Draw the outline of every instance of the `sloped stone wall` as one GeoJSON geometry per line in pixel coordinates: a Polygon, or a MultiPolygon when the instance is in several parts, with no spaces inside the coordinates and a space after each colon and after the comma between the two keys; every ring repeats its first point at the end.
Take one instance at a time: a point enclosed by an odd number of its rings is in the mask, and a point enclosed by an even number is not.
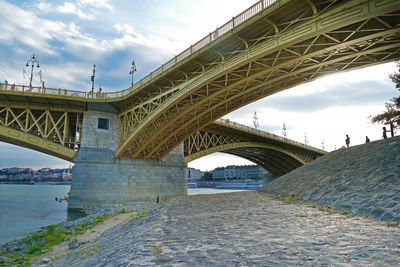
{"type": "Polygon", "coordinates": [[[350,211],[359,216],[370,216],[383,221],[400,221],[400,136],[378,141],[362,145],[337,150],[317,159],[310,163],[272,181],[263,186],[259,191],[274,194],[293,194],[312,203],[334,207],[342,211],[350,211]]]}

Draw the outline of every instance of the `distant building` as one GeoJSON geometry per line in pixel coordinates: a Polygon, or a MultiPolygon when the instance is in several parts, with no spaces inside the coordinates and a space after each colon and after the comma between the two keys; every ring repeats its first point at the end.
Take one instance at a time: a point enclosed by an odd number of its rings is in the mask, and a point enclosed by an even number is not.
{"type": "Polygon", "coordinates": [[[205,173],[205,172],[202,171],[198,169],[191,168],[187,168],[186,173],[186,177],[188,181],[192,181],[197,180],[203,177],[205,173]]]}
{"type": "Polygon", "coordinates": [[[5,168],[0,170],[0,174],[2,179],[21,180],[28,180],[32,178],[33,176],[33,172],[31,168],[25,168],[14,167],[10,168],[5,168]]]}
{"type": "Polygon", "coordinates": [[[231,179],[236,177],[237,176],[236,171],[236,166],[232,165],[228,165],[230,166],[225,167],[224,172],[224,178],[231,179]]]}
{"type": "Polygon", "coordinates": [[[71,169],[70,168],[68,169],[63,169],[62,176],[62,177],[64,181],[69,181],[67,182],[71,181],[72,177],[71,169]]]}
{"type": "Polygon", "coordinates": [[[229,180],[235,179],[236,180],[260,180],[266,178],[273,177],[270,173],[261,167],[257,165],[246,165],[242,166],[230,165],[226,167],[218,167],[212,171],[212,178],[216,180],[220,179],[229,180]]]}
{"type": "Polygon", "coordinates": [[[225,168],[223,167],[219,167],[215,169],[212,172],[212,178],[215,179],[224,179],[225,177],[225,168]]]}

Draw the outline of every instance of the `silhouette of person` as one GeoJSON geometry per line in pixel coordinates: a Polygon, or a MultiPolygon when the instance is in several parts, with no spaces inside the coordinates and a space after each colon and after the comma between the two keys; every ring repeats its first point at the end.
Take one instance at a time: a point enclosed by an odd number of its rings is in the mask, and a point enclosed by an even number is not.
{"type": "Polygon", "coordinates": [[[386,127],[383,127],[383,139],[387,139],[387,136],[386,131],[387,133],[386,127]]]}
{"type": "Polygon", "coordinates": [[[346,138],[345,141],[347,148],[349,148],[350,142],[350,136],[349,138],[348,134],[346,134],[346,138]]]}
{"type": "Polygon", "coordinates": [[[369,143],[370,142],[370,138],[369,140],[368,136],[366,136],[366,141],[364,142],[369,143]]]}

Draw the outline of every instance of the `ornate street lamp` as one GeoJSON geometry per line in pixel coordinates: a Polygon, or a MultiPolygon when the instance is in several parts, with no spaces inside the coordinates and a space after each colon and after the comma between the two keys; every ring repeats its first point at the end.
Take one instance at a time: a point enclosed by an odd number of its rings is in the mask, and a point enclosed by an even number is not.
{"type": "Polygon", "coordinates": [[[91,77],[92,85],[91,94],[93,98],[94,93],[94,89],[95,75],[95,69],[96,65],[94,65],[93,68],[93,75],[91,77]]]}
{"type": "Polygon", "coordinates": [[[282,130],[283,128],[282,133],[283,137],[285,137],[286,139],[287,134],[286,130],[287,130],[285,123],[284,122],[283,126],[282,130]]]}
{"type": "Polygon", "coordinates": [[[133,59],[131,66],[131,68],[129,74],[131,74],[132,80],[131,85],[133,88],[134,73],[135,72],[137,71],[137,68],[136,68],[134,60],[133,59]]]}
{"type": "Polygon", "coordinates": [[[304,137],[304,141],[305,145],[308,145],[309,141],[308,143],[308,139],[306,133],[305,133],[304,137]]]}
{"type": "Polygon", "coordinates": [[[39,62],[35,54],[32,54],[30,58],[27,62],[25,66],[28,67],[31,65],[31,69],[30,82],[29,86],[32,87],[33,73],[33,69],[34,71],[35,64],[37,64],[36,67],[39,68],[40,68],[39,62]]]}

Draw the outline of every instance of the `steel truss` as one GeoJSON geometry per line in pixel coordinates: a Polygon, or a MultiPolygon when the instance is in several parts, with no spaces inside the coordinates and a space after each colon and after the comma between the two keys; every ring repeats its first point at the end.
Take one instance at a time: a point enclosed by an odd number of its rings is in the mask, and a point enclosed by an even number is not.
{"type": "Polygon", "coordinates": [[[80,146],[80,134],[81,130],[83,113],[71,112],[64,110],[38,109],[31,109],[28,104],[26,107],[0,107],[0,141],[6,142],[40,151],[61,158],[72,161],[76,151],[80,146]]]}
{"type": "Polygon", "coordinates": [[[291,1],[276,11],[267,9],[261,18],[256,22],[239,31],[234,32],[230,38],[219,41],[205,51],[190,59],[176,71],[162,77],[153,84],[125,102],[120,104],[125,110],[119,114],[119,137],[116,157],[125,157],[151,159],[162,159],[174,148],[199,129],[233,110],[270,95],[313,80],[324,75],[392,61],[400,59],[400,44],[399,5],[398,1],[333,1],[291,1]]]}
{"type": "Polygon", "coordinates": [[[300,166],[305,164],[326,153],[326,152],[300,143],[265,132],[242,125],[224,120],[219,120],[195,132],[184,141],[184,150],[185,160],[189,162],[204,156],[217,152],[223,152],[245,158],[263,167],[275,176],[280,176],[300,166]]]}

